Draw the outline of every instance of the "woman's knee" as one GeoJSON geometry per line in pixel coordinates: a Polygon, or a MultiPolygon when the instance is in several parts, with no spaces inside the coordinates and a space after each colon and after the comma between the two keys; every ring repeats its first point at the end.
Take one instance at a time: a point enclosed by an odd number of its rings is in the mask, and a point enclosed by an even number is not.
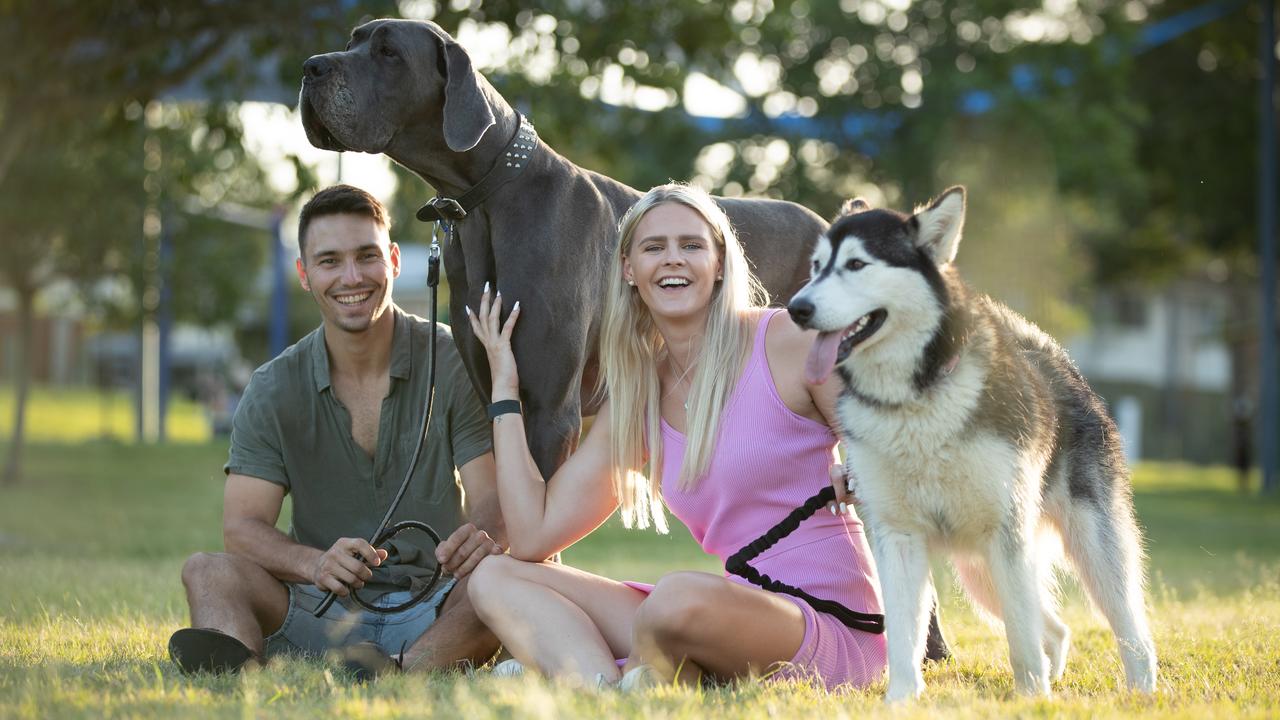
{"type": "Polygon", "coordinates": [[[680,572],[667,575],[660,579],[649,596],[639,607],[635,621],[636,633],[649,636],[662,645],[676,645],[689,641],[696,641],[699,636],[714,620],[718,591],[724,581],[720,578],[703,573],[691,572],[680,572]]]}
{"type": "Polygon", "coordinates": [[[487,608],[492,607],[492,603],[508,596],[511,580],[515,577],[516,565],[521,562],[504,554],[485,557],[469,574],[466,590],[472,605],[479,612],[483,613],[487,608]]]}

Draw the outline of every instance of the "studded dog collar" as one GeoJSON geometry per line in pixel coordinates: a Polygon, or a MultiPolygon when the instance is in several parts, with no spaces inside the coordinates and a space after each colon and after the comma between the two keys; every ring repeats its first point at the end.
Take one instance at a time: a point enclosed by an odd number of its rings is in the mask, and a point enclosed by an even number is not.
{"type": "Polygon", "coordinates": [[[516,132],[487,174],[474,186],[456,199],[438,195],[418,210],[416,214],[417,219],[424,222],[454,222],[463,218],[492,194],[499,187],[519,175],[529,163],[531,156],[538,144],[538,137],[532,121],[520,113],[516,132]]]}

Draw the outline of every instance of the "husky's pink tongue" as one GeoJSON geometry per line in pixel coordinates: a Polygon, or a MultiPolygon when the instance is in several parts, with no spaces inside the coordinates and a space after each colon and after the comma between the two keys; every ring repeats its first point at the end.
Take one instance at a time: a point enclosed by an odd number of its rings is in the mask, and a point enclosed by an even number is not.
{"type": "Polygon", "coordinates": [[[820,333],[814,342],[807,358],[805,370],[806,381],[811,384],[820,384],[826,381],[834,367],[842,333],[838,331],[820,333]]]}

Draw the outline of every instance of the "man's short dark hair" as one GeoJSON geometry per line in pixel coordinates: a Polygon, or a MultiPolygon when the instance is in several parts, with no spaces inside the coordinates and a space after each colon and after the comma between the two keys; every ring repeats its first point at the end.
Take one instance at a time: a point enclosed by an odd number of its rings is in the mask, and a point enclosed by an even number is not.
{"type": "Polygon", "coordinates": [[[383,229],[389,229],[390,221],[386,208],[373,196],[364,190],[350,185],[338,184],[324,189],[316,193],[301,209],[298,233],[299,255],[305,259],[305,250],[306,234],[310,224],[315,218],[333,215],[346,214],[360,215],[372,219],[383,229]]]}

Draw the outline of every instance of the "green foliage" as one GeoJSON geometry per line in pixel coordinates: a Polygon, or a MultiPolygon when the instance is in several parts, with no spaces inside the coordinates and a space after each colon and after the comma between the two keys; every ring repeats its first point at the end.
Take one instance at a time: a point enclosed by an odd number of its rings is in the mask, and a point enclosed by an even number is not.
{"type": "MultiPolygon", "coordinates": [[[[1136,228],[1132,244],[1113,249],[1112,272],[1123,273],[1167,252],[1176,262],[1203,264],[1208,256],[1225,259],[1234,278],[1245,281],[1255,280],[1258,207],[1258,103],[1261,69],[1258,59],[1259,3],[1249,3],[1217,20],[1140,55],[1134,62],[1134,100],[1149,109],[1137,149],[1137,162],[1148,173],[1149,195],[1144,206],[1127,208],[1136,228]]],[[[1202,5],[1194,0],[1170,0],[1153,8],[1153,22],[1202,5]]]]}
{"type": "Polygon", "coordinates": [[[451,31],[465,21],[504,24],[515,38],[498,84],[518,105],[532,106],[542,133],[573,159],[610,171],[637,186],[692,174],[699,149],[717,141],[731,142],[737,150],[727,177],[711,183],[716,190],[737,182],[737,191],[782,196],[816,208],[834,208],[857,183],[887,184],[886,196],[918,201],[951,183],[937,174],[937,155],[946,145],[1022,124],[1052,123],[1046,137],[1060,170],[1058,180],[1063,190],[1108,196],[1140,185],[1131,154],[1141,110],[1126,98],[1128,71],[1125,52],[1107,52],[1104,46],[1124,46],[1134,26],[1121,18],[1121,3],[1093,3],[1048,14],[1063,35],[1031,40],[1010,28],[1042,8],[1042,3],[980,0],[891,4],[775,0],[761,3],[612,3],[543,2],[530,10],[528,3],[490,2],[441,11],[435,19],[451,31]],[[669,103],[679,100],[690,72],[699,72],[747,95],[747,117],[708,134],[693,130],[679,112],[647,113],[601,108],[596,100],[600,78],[616,71],[635,84],[669,92],[669,103]],[[784,112],[818,118],[836,153],[800,153],[807,138],[767,128],[761,121],[784,112]],[[778,172],[756,172],[766,160],[744,150],[776,136],[784,140],[790,151],[778,172]],[[991,112],[967,122],[959,107],[964,92],[989,89],[996,99],[991,112]],[[1031,90],[1015,90],[1012,78],[1018,72],[1030,78],[1031,90]],[[550,70],[536,60],[550,48],[559,54],[550,70]],[[845,133],[842,124],[867,131],[845,133]]]}
{"type": "Polygon", "coordinates": [[[120,136],[120,127],[108,122],[93,126],[71,124],[43,126],[29,135],[25,151],[18,155],[7,178],[0,178],[0,237],[4,237],[7,254],[3,275],[9,286],[32,291],[62,272],[81,279],[94,278],[109,254],[111,233],[127,226],[140,227],[140,215],[129,213],[141,197],[141,184],[129,188],[113,182],[112,167],[128,162],[123,144],[112,142],[120,136]]]}
{"type": "MultiPolygon", "coordinates": [[[[121,243],[121,235],[135,239],[143,227],[148,206],[167,194],[169,216],[188,196],[207,207],[225,201],[269,207],[279,200],[268,192],[258,168],[243,150],[233,108],[215,99],[238,97],[255,85],[278,81],[293,86],[301,60],[318,48],[340,43],[357,20],[381,4],[341,2],[225,3],[214,0],[173,4],[14,0],[0,6],[0,39],[6,47],[6,62],[0,65],[0,202],[4,202],[0,232],[7,245],[22,245],[6,266],[14,286],[13,273],[84,270],[89,274],[127,269],[134,245],[121,243]],[[152,102],[188,80],[202,86],[214,103],[158,107],[152,102]],[[280,76],[261,78],[260,66],[270,67],[273,59],[280,76]]],[[[198,244],[175,236],[177,279],[185,287],[201,277],[182,270],[220,265],[219,248],[244,261],[237,274],[256,269],[257,254],[246,254],[236,231],[187,216],[179,228],[206,241],[215,236],[223,242],[198,244]]],[[[200,320],[230,317],[224,292],[195,292],[180,301],[179,312],[200,320]]],[[[218,278],[208,284],[239,292],[218,278]]],[[[142,260],[154,269],[157,259],[142,260]]]]}
{"type": "MultiPolygon", "coordinates": [[[[434,5],[433,19],[459,37],[480,31],[511,36],[496,60],[480,67],[517,108],[533,116],[544,140],[573,161],[642,188],[672,179],[691,179],[719,194],[768,196],[794,200],[829,218],[844,198],[863,194],[875,205],[907,209],[959,181],[973,185],[964,263],[979,290],[996,295],[1053,332],[1080,330],[1087,316],[1080,304],[1094,278],[1115,281],[1112,262],[1156,281],[1181,268],[1185,254],[1171,253],[1166,235],[1133,233],[1133,215],[1146,216],[1147,180],[1138,160],[1139,134],[1151,111],[1134,96],[1132,48],[1138,26],[1125,2],[1070,3],[1047,9],[1042,2],[984,0],[869,3],[769,0],[765,2],[535,3],[489,0],[483,3],[434,5]],[[693,75],[704,75],[744,96],[745,112],[721,122],[696,124],[685,113],[693,75]],[[602,102],[603,87],[620,77],[623,96],[656,98],[668,108],[656,113],[602,102]],[[968,109],[976,93],[990,102],[984,109],[968,109]],[[1030,172],[1036,182],[1023,186],[1017,178],[1030,172]],[[778,123],[780,116],[808,124],[778,123]]],[[[422,183],[410,180],[419,197],[422,183]]]]}
{"type": "Polygon", "coordinates": [[[129,142],[144,149],[133,177],[127,178],[149,193],[138,224],[123,228],[117,247],[131,277],[142,284],[128,301],[115,304],[115,316],[133,324],[141,311],[155,312],[159,300],[142,292],[143,287],[168,283],[174,318],[208,326],[229,321],[251,291],[272,239],[268,229],[244,227],[208,214],[225,204],[265,210],[282,199],[267,185],[264,172],[242,144],[243,132],[233,106],[215,104],[151,105],[145,112],[130,105],[125,115],[140,116],[129,142]],[[159,237],[147,237],[147,218],[154,217],[159,224],[158,232],[169,245],[169,255],[162,255],[159,237]],[[138,253],[139,234],[143,235],[138,253]]]}

